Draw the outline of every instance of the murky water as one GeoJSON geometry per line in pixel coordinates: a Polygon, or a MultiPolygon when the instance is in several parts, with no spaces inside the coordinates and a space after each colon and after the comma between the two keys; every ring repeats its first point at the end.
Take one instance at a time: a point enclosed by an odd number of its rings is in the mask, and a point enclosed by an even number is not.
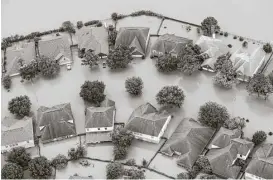
{"type": "Polygon", "coordinates": [[[220,0],[172,0],[168,1],[164,0],[139,0],[135,1],[131,0],[48,0],[1,0],[2,6],[2,36],[6,36],[17,33],[22,34],[28,33],[32,31],[41,31],[59,27],[63,21],[70,20],[74,22],[80,20],[84,21],[109,18],[112,12],[117,12],[125,14],[138,10],[145,9],[154,11],[168,16],[177,18],[199,24],[207,16],[214,16],[217,18],[224,30],[245,36],[268,41],[273,39],[273,29],[272,16],[273,0],[239,0],[220,0]]]}

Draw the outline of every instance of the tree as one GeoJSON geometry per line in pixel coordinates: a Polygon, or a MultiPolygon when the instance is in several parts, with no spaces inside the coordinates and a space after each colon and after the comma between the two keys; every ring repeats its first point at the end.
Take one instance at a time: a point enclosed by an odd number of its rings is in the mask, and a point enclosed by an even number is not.
{"type": "Polygon", "coordinates": [[[256,145],[258,145],[265,141],[267,137],[267,134],[263,131],[259,131],[255,132],[252,138],[252,142],[256,145]]]}
{"type": "Polygon", "coordinates": [[[208,102],[206,103],[200,107],[198,120],[203,124],[211,127],[216,128],[222,126],[226,120],[227,121],[230,117],[230,116],[226,107],[223,106],[218,104],[215,102],[208,102]]]}
{"type": "Polygon", "coordinates": [[[183,90],[181,89],[177,86],[165,86],[160,90],[156,96],[157,103],[161,105],[165,105],[176,106],[180,108],[182,105],[184,101],[185,97],[183,90]]]}
{"type": "Polygon", "coordinates": [[[31,160],[30,153],[27,153],[25,148],[23,147],[15,147],[17,148],[13,148],[9,153],[8,151],[7,158],[7,162],[14,163],[24,168],[28,166],[29,161],[31,160]]]}
{"type": "Polygon", "coordinates": [[[158,71],[163,72],[171,72],[177,70],[178,58],[174,56],[173,56],[169,53],[168,53],[164,54],[165,55],[159,57],[156,62],[156,66],[158,70],[158,71]]]}
{"type": "Polygon", "coordinates": [[[28,166],[32,177],[38,179],[46,179],[51,177],[52,173],[52,167],[50,166],[50,162],[48,161],[46,157],[42,156],[34,158],[30,161],[28,166]]]}
{"type": "Polygon", "coordinates": [[[214,84],[219,86],[222,87],[226,88],[227,89],[231,89],[233,84],[233,81],[227,79],[227,77],[223,74],[219,72],[213,77],[213,80],[214,84]]]}
{"type": "Polygon", "coordinates": [[[57,76],[60,72],[60,66],[55,60],[51,59],[50,58],[45,56],[41,56],[41,57],[37,59],[38,64],[38,68],[42,75],[47,78],[52,78],[57,76]]]}
{"type": "Polygon", "coordinates": [[[108,55],[108,59],[106,61],[107,64],[110,69],[113,69],[126,68],[131,61],[133,60],[132,53],[134,49],[135,48],[130,48],[126,46],[120,45],[117,47],[113,50],[112,49],[108,55]]]}
{"type": "Polygon", "coordinates": [[[181,172],[183,173],[179,173],[177,176],[177,179],[189,179],[189,176],[187,172],[181,172]]]}
{"type": "Polygon", "coordinates": [[[181,71],[190,75],[194,72],[198,70],[198,68],[199,70],[203,61],[197,56],[195,55],[185,55],[183,58],[183,60],[179,62],[178,67],[181,71]]]}
{"type": "Polygon", "coordinates": [[[205,36],[212,36],[215,31],[221,32],[220,31],[220,26],[218,25],[218,21],[213,17],[208,17],[206,18],[202,21],[201,26],[202,31],[205,36]]]}
{"type": "Polygon", "coordinates": [[[57,169],[59,169],[57,170],[63,169],[67,166],[68,162],[68,158],[67,160],[66,156],[60,154],[56,156],[51,162],[51,166],[52,166],[57,169]]]}
{"type": "Polygon", "coordinates": [[[13,98],[10,102],[9,100],[8,109],[12,114],[14,114],[19,117],[21,118],[25,116],[28,116],[30,112],[32,102],[31,104],[29,97],[25,95],[24,96],[20,96],[13,98]]]}
{"type": "Polygon", "coordinates": [[[69,33],[71,41],[72,41],[72,44],[73,46],[72,35],[73,34],[76,32],[74,27],[73,23],[70,22],[70,21],[66,21],[62,23],[62,26],[64,30],[65,31],[69,33]]]}
{"type": "Polygon", "coordinates": [[[265,43],[267,44],[263,45],[263,50],[267,53],[271,53],[272,51],[272,45],[271,47],[270,43],[265,43]]]}
{"type": "Polygon", "coordinates": [[[107,179],[118,179],[122,177],[120,176],[122,176],[124,172],[124,168],[122,164],[118,162],[112,162],[114,163],[109,163],[106,168],[106,173],[107,179]]]}
{"type": "Polygon", "coordinates": [[[77,24],[77,28],[80,29],[83,27],[83,22],[82,21],[78,21],[77,24]]]}
{"type": "Polygon", "coordinates": [[[4,179],[23,179],[24,171],[23,173],[23,168],[20,166],[14,163],[8,163],[4,165],[1,172],[1,178],[4,179]]]}
{"type": "Polygon", "coordinates": [[[84,65],[88,65],[91,70],[94,66],[98,66],[98,63],[99,59],[98,55],[94,54],[94,51],[93,50],[89,50],[85,53],[84,57],[86,58],[82,59],[82,63],[80,64],[84,65]]]}
{"type": "Polygon", "coordinates": [[[111,14],[111,17],[113,21],[117,21],[118,19],[118,14],[114,12],[114,13],[111,14]]]}
{"type": "Polygon", "coordinates": [[[2,83],[5,89],[10,89],[11,85],[11,79],[9,75],[5,75],[2,80],[2,83]]]}
{"type": "Polygon", "coordinates": [[[114,46],[115,44],[116,39],[117,35],[117,31],[115,29],[111,29],[111,27],[109,27],[109,28],[108,43],[110,47],[114,46]]]}
{"type": "Polygon", "coordinates": [[[133,77],[126,79],[125,83],[125,87],[126,91],[132,95],[138,95],[142,93],[143,86],[143,82],[141,78],[139,77],[133,77]]]}
{"type": "Polygon", "coordinates": [[[273,93],[273,87],[270,81],[269,77],[267,77],[263,74],[254,74],[254,75],[250,80],[247,86],[246,87],[247,90],[250,95],[254,93],[258,94],[258,98],[261,94],[262,95],[266,98],[265,99],[269,96],[269,94],[273,93]]]}
{"type": "Polygon", "coordinates": [[[101,81],[85,81],[85,83],[81,86],[80,97],[84,98],[82,99],[93,104],[99,105],[105,98],[104,89],[105,91],[105,84],[101,81]]]}
{"type": "Polygon", "coordinates": [[[268,76],[269,79],[272,85],[273,85],[273,70],[268,76]]]}
{"type": "Polygon", "coordinates": [[[34,60],[31,61],[31,62],[20,67],[20,75],[22,79],[27,80],[32,80],[34,78],[38,75],[38,65],[36,61],[34,60]]]}
{"type": "Polygon", "coordinates": [[[212,174],[212,169],[209,161],[207,157],[206,156],[202,156],[203,155],[199,156],[199,157],[196,162],[195,162],[198,167],[199,167],[202,172],[210,174],[211,172],[212,174]]]}
{"type": "Polygon", "coordinates": [[[133,141],[134,137],[131,132],[123,128],[117,128],[112,134],[112,141],[114,145],[114,158],[118,160],[121,159],[125,159],[127,154],[128,149],[131,145],[132,141],[133,141]]]}
{"type": "Polygon", "coordinates": [[[129,169],[125,169],[124,171],[124,175],[129,177],[129,179],[145,179],[144,171],[142,170],[140,170],[134,167],[133,167],[129,169]]]}
{"type": "Polygon", "coordinates": [[[221,71],[223,64],[229,59],[230,55],[229,53],[225,54],[224,54],[218,57],[214,65],[215,69],[217,72],[221,71]]]}
{"type": "Polygon", "coordinates": [[[234,118],[229,119],[224,122],[223,127],[224,127],[231,130],[238,129],[243,129],[245,126],[245,118],[238,117],[234,117],[234,118]]]}

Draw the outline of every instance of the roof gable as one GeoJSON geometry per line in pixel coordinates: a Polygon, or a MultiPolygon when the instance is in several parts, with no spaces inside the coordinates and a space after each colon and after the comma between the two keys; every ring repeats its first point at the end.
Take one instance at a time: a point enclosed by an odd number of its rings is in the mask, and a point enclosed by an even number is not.
{"type": "Polygon", "coordinates": [[[112,127],[114,123],[114,107],[89,107],[91,108],[87,108],[85,123],[85,128],[91,128],[108,127],[112,127]]]}

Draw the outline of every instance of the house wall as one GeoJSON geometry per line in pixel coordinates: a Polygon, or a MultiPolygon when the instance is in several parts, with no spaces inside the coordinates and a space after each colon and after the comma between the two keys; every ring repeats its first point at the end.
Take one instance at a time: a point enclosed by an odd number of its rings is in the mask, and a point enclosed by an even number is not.
{"type": "Polygon", "coordinates": [[[264,178],[259,177],[252,174],[246,172],[245,175],[245,179],[259,180],[264,180],[264,178]]]}
{"type": "Polygon", "coordinates": [[[30,141],[26,141],[17,143],[4,146],[1,146],[1,149],[2,153],[6,151],[10,151],[12,148],[19,147],[23,147],[28,148],[36,146],[34,144],[34,140],[28,140],[30,141]]]}
{"type": "Polygon", "coordinates": [[[87,133],[96,132],[102,132],[113,131],[114,127],[115,118],[116,114],[116,110],[113,111],[113,115],[112,126],[110,127],[105,127],[91,128],[85,128],[85,132],[87,133]]]}

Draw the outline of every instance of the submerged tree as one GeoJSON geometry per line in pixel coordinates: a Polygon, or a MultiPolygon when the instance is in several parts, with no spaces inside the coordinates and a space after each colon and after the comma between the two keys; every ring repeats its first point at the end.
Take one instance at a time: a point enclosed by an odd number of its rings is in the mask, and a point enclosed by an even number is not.
{"type": "Polygon", "coordinates": [[[267,134],[263,131],[259,131],[255,132],[252,138],[252,142],[256,145],[258,145],[265,141],[267,137],[267,134]]]}
{"type": "Polygon", "coordinates": [[[77,21],[77,28],[80,29],[83,27],[83,22],[81,21],[77,21]]]}
{"type": "Polygon", "coordinates": [[[108,30],[109,28],[108,42],[109,46],[112,47],[115,45],[116,37],[117,37],[117,33],[116,29],[109,27],[108,30]]]}
{"type": "Polygon", "coordinates": [[[126,68],[131,61],[133,60],[132,53],[134,49],[135,48],[130,48],[126,46],[120,45],[113,50],[111,50],[106,61],[107,64],[110,69],[113,69],[126,68]]]}
{"type": "Polygon", "coordinates": [[[52,167],[50,166],[50,162],[48,161],[46,157],[42,156],[34,158],[30,161],[28,166],[32,177],[36,179],[47,179],[51,177],[52,173],[52,167]]]}
{"type": "Polygon", "coordinates": [[[2,80],[2,84],[5,89],[10,89],[11,85],[11,79],[9,75],[5,75],[2,80]]]}
{"type": "Polygon", "coordinates": [[[23,179],[24,172],[22,167],[14,163],[8,163],[4,165],[1,171],[1,178],[4,179],[23,179]]]}
{"type": "Polygon", "coordinates": [[[51,58],[44,56],[39,57],[41,58],[37,58],[38,66],[38,68],[42,75],[47,78],[52,78],[57,76],[60,72],[60,67],[59,63],[54,60],[50,59],[51,58]]]}
{"type": "Polygon", "coordinates": [[[203,124],[211,127],[216,128],[222,126],[226,120],[227,121],[230,117],[227,108],[215,102],[208,102],[206,103],[200,107],[198,120],[203,124]]]}
{"type": "Polygon", "coordinates": [[[63,169],[67,166],[68,162],[68,160],[66,156],[59,154],[51,161],[51,166],[52,166],[59,170],[62,169],[63,169]]]}
{"type": "Polygon", "coordinates": [[[156,66],[158,70],[158,71],[163,72],[171,72],[177,70],[178,58],[174,56],[173,56],[169,53],[167,53],[162,56],[158,57],[157,61],[156,62],[156,66]]]}
{"type": "Polygon", "coordinates": [[[263,74],[254,74],[254,75],[250,80],[246,88],[249,94],[258,94],[258,98],[261,95],[265,97],[265,100],[272,92],[273,94],[273,87],[270,81],[269,77],[267,77],[263,74]]]}
{"type": "Polygon", "coordinates": [[[30,112],[31,107],[31,103],[29,97],[25,95],[24,96],[20,96],[13,98],[10,102],[9,100],[8,109],[12,114],[14,114],[19,117],[21,118],[25,116],[28,116],[30,112]]]}
{"type": "Polygon", "coordinates": [[[23,65],[20,69],[20,75],[22,79],[27,80],[31,80],[37,76],[39,72],[38,69],[38,65],[36,61],[34,60],[33,59],[30,63],[23,65]]]}
{"type": "Polygon", "coordinates": [[[122,176],[124,172],[124,168],[122,164],[118,162],[112,162],[114,163],[109,163],[106,167],[106,175],[107,179],[118,179],[122,177],[120,176],[122,176]]]}
{"type": "Polygon", "coordinates": [[[17,148],[13,148],[9,153],[8,151],[7,158],[7,162],[14,163],[24,168],[25,167],[27,167],[30,160],[31,160],[30,153],[27,153],[25,148],[23,147],[15,147],[17,148]]]}
{"type": "Polygon", "coordinates": [[[81,97],[86,101],[96,105],[99,105],[105,98],[104,89],[105,91],[105,84],[103,82],[99,81],[85,81],[85,83],[81,86],[80,97],[81,97]]]}
{"type": "Polygon", "coordinates": [[[215,69],[217,72],[221,71],[223,64],[229,59],[230,55],[230,53],[226,53],[228,54],[224,54],[218,57],[214,65],[215,69]]]}
{"type": "Polygon", "coordinates": [[[140,95],[142,92],[143,86],[143,82],[141,78],[139,77],[132,77],[127,79],[126,78],[125,85],[126,91],[132,95],[140,95]]]}
{"type": "Polygon", "coordinates": [[[208,17],[206,18],[202,21],[201,26],[202,31],[205,36],[212,36],[215,32],[216,31],[220,32],[218,31],[220,31],[220,26],[218,25],[218,21],[213,17],[208,17]]]}
{"type": "Polygon", "coordinates": [[[270,43],[266,43],[263,47],[263,50],[267,53],[271,53],[272,51],[272,45],[271,47],[270,43]]]}
{"type": "Polygon", "coordinates": [[[182,105],[184,101],[185,97],[183,90],[181,89],[177,86],[165,86],[157,93],[156,98],[158,104],[166,106],[175,106],[180,108],[182,105]]]}
{"type": "Polygon", "coordinates": [[[84,58],[83,60],[82,58],[82,63],[80,64],[84,65],[88,65],[91,70],[93,67],[98,65],[99,58],[98,55],[94,54],[94,51],[93,50],[89,50],[85,53],[84,58]]]}
{"type": "Polygon", "coordinates": [[[70,22],[70,21],[66,21],[62,23],[62,26],[65,31],[69,33],[71,41],[72,41],[72,44],[73,46],[72,35],[73,34],[76,32],[74,27],[73,23],[70,22]]]}

